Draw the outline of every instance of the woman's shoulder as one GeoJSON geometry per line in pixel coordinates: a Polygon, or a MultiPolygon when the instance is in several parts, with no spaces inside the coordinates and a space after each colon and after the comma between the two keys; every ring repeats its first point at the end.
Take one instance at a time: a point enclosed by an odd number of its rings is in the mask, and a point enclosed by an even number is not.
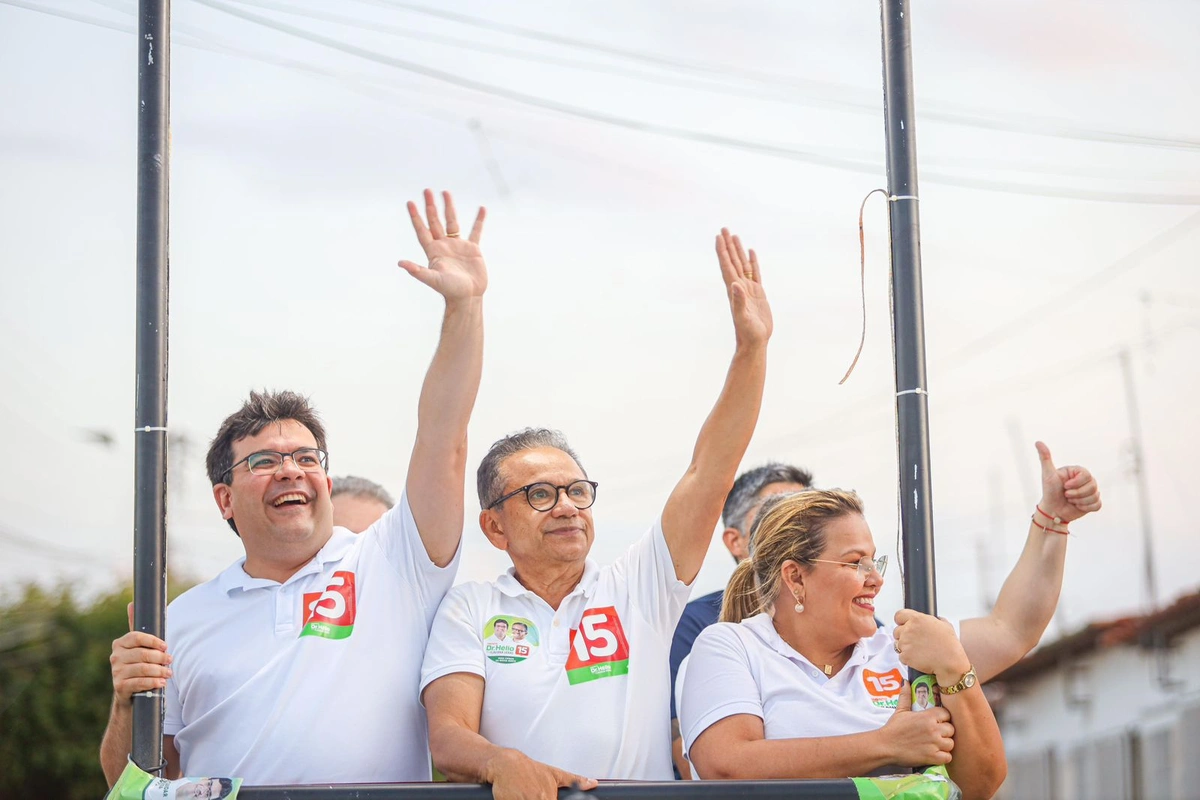
{"type": "Polygon", "coordinates": [[[768,615],[761,614],[738,623],[726,622],[719,622],[705,628],[697,638],[694,648],[704,643],[708,647],[727,649],[732,647],[742,650],[749,650],[763,644],[763,637],[761,629],[765,618],[767,627],[772,627],[768,615]]]}

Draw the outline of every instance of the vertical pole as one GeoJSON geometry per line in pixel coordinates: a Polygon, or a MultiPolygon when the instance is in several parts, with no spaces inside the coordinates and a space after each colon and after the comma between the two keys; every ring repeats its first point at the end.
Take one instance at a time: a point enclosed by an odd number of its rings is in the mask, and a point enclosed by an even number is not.
{"type": "Polygon", "coordinates": [[[1129,351],[1123,349],[1118,356],[1123,372],[1132,441],[1131,452],[1138,496],[1142,537],[1144,587],[1145,599],[1148,603],[1148,612],[1152,612],[1158,608],[1158,591],[1154,561],[1151,517],[1148,488],[1145,472],[1140,420],[1131,361],[1129,351]]]}
{"type": "Polygon", "coordinates": [[[936,607],[926,373],[925,364],[916,153],[910,30],[911,3],[906,0],[881,0],[886,145],[892,273],[892,286],[900,476],[900,499],[906,607],[925,613],[936,614],[936,607]]]}
{"type": "MultiPolygon", "coordinates": [[[[134,629],[164,638],[166,595],[166,502],[167,456],[169,86],[169,0],[140,0],[137,39],[138,69],[138,127],[137,184],[135,477],[134,542],[134,629]]],[[[163,692],[154,691],[137,694],[133,699],[132,759],[142,769],[156,774],[163,762],[163,692]]]]}

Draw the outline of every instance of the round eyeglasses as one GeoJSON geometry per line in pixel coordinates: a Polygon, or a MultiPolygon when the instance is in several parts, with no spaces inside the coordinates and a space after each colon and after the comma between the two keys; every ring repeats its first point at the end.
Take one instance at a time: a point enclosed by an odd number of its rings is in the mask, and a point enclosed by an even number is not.
{"type": "Polygon", "coordinates": [[[858,570],[859,576],[865,578],[874,569],[882,578],[887,569],[888,557],[885,555],[876,558],[865,557],[857,562],[844,562],[816,559],[812,559],[813,562],[822,563],[828,563],[854,567],[858,570]]]}
{"type": "Polygon", "coordinates": [[[289,453],[265,450],[252,453],[234,464],[225,473],[231,475],[233,470],[241,464],[246,463],[250,473],[254,475],[275,475],[282,467],[285,459],[290,458],[297,468],[305,472],[318,472],[327,469],[327,452],[318,448],[301,448],[289,453]]]}
{"type": "Polygon", "coordinates": [[[534,509],[541,512],[548,512],[557,505],[560,492],[565,492],[568,500],[580,511],[592,506],[595,502],[598,483],[587,480],[577,480],[566,486],[559,486],[545,482],[536,482],[519,488],[499,498],[488,506],[487,509],[495,508],[518,494],[524,493],[528,504],[534,509]]]}

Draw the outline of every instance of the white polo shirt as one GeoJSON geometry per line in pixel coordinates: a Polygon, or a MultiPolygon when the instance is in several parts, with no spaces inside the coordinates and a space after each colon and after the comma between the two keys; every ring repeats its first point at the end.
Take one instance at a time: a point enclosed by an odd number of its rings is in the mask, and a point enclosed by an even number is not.
{"type": "MultiPolygon", "coordinates": [[[[762,613],[737,624],[722,622],[705,629],[697,638],[690,655],[679,711],[686,752],[707,728],[730,715],[749,714],[763,719],[765,739],[806,738],[845,735],[880,729],[894,712],[907,671],[894,650],[893,626],[878,628],[875,634],[859,641],[844,668],[831,678],[786,643],[774,628],[770,615],[762,613]]],[[[959,621],[951,621],[957,637],[961,631],[959,621]]]]}
{"type": "Polygon", "coordinates": [[[249,785],[360,782],[427,781],[431,778],[426,720],[416,695],[422,654],[437,606],[453,582],[459,555],[445,568],[436,567],[427,556],[406,497],[370,528],[358,536],[340,527],[312,560],[284,583],[247,576],[242,560],[176,599],[167,609],[167,645],[174,659],[167,687],[164,733],[175,737],[183,774],[237,776],[249,785]]]}
{"type": "Polygon", "coordinates": [[[748,618],[739,624],[719,623],[704,630],[695,641],[689,660],[679,717],[687,750],[707,728],[726,717],[747,713],[763,720],[766,739],[827,737],[865,732],[881,728],[894,712],[907,671],[894,650],[892,628],[880,628],[870,637],[860,640],[844,668],[831,678],[791,647],[778,634],[768,613],[748,618]]]}
{"type": "Polygon", "coordinates": [[[659,522],[611,566],[601,568],[588,559],[580,582],[555,611],[545,601],[520,585],[511,569],[495,581],[461,584],[449,592],[435,619],[421,674],[421,690],[437,679],[458,672],[479,675],[486,681],[479,733],[494,744],[515,748],[538,761],[596,779],[669,780],[673,777],[670,755],[669,702],[670,693],[669,650],[673,632],[691,588],[679,580],[659,522]],[[502,647],[488,641],[497,619],[529,626],[525,643],[514,643],[510,636],[502,647]]]}

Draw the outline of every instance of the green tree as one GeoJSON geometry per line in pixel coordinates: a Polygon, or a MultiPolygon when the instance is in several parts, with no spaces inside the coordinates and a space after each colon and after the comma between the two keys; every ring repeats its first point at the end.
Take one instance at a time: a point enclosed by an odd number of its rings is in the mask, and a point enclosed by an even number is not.
{"type": "Polygon", "coordinates": [[[112,641],[128,630],[127,611],[132,589],[124,586],[83,606],[68,586],[52,590],[27,585],[16,599],[0,604],[0,799],[97,800],[108,789],[98,761],[99,744],[108,718],[112,689],[109,659],[112,641]]]}

